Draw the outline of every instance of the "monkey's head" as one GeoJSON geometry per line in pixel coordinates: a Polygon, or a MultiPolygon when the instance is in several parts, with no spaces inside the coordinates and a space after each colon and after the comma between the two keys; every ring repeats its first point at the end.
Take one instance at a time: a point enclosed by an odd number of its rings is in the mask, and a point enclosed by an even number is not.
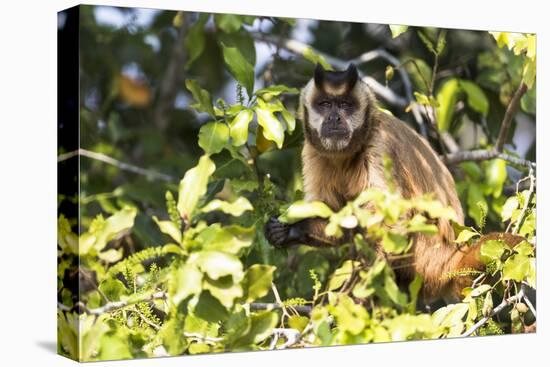
{"type": "Polygon", "coordinates": [[[300,108],[303,121],[306,139],[318,150],[325,153],[332,153],[345,152],[354,148],[354,142],[365,127],[366,114],[372,102],[371,93],[366,85],[359,77],[356,67],[352,64],[344,71],[327,71],[318,63],[313,78],[302,90],[300,108]]]}

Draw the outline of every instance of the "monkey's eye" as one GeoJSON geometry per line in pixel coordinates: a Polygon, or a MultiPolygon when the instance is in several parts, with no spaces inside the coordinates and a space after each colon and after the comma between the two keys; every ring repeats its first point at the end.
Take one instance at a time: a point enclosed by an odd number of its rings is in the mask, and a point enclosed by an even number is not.
{"type": "Polygon", "coordinates": [[[352,104],[348,102],[344,101],[340,101],[338,105],[340,109],[347,109],[352,107],[352,104]]]}
{"type": "Polygon", "coordinates": [[[330,101],[325,100],[318,102],[319,106],[324,107],[331,107],[331,105],[332,105],[330,101]]]}

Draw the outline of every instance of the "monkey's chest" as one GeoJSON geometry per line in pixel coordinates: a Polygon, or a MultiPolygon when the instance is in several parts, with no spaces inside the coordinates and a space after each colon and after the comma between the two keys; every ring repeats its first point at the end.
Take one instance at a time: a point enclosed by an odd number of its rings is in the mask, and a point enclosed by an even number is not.
{"type": "Polygon", "coordinates": [[[368,174],[366,168],[362,166],[352,167],[341,167],[325,165],[322,167],[318,167],[316,174],[308,175],[307,168],[304,172],[304,188],[306,192],[306,198],[309,200],[318,200],[324,202],[334,210],[339,210],[349,201],[354,199],[364,190],[368,187],[368,174]]]}

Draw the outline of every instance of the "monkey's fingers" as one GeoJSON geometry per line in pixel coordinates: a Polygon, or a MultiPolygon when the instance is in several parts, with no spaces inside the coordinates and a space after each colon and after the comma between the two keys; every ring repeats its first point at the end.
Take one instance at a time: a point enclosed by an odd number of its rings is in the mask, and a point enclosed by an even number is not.
{"type": "Polygon", "coordinates": [[[266,238],[271,245],[278,247],[283,247],[287,243],[290,230],[290,225],[280,222],[276,217],[272,217],[266,224],[265,229],[265,234],[266,238]]]}

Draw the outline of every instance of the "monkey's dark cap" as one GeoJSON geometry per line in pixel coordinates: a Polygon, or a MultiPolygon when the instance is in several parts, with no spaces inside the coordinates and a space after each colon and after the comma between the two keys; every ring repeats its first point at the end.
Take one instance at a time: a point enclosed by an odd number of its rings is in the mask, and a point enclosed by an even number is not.
{"type": "Polygon", "coordinates": [[[314,74],[314,78],[315,84],[319,89],[324,89],[324,86],[327,84],[333,87],[340,87],[345,85],[347,91],[351,90],[355,85],[359,77],[357,67],[352,63],[350,63],[347,69],[343,71],[326,71],[320,63],[317,63],[314,74]]]}

